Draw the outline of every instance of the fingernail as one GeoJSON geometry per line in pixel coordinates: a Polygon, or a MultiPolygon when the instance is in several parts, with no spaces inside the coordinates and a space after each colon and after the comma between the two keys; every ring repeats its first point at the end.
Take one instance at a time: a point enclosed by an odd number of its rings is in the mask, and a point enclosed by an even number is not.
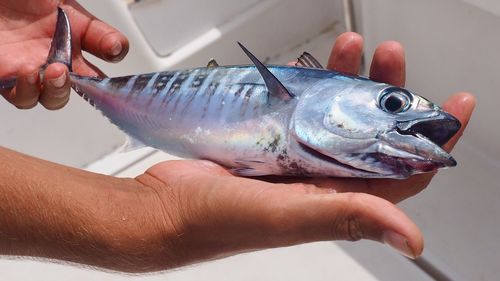
{"type": "Polygon", "coordinates": [[[382,241],[387,245],[391,247],[399,252],[403,255],[414,260],[416,257],[409,245],[408,240],[403,236],[399,234],[392,231],[385,231],[382,237],[382,241]]]}
{"type": "Polygon", "coordinates": [[[50,80],[49,83],[50,83],[56,88],[62,88],[64,85],[66,81],[66,74],[65,72],[57,78],[50,80]]]}
{"type": "Polygon", "coordinates": [[[121,54],[123,47],[122,49],[122,44],[118,41],[116,41],[112,48],[110,50],[110,55],[114,57],[115,57],[121,54]]]}
{"type": "Polygon", "coordinates": [[[37,73],[31,73],[33,74],[29,74],[26,78],[26,80],[28,83],[33,85],[34,84],[37,82],[37,73]]]}

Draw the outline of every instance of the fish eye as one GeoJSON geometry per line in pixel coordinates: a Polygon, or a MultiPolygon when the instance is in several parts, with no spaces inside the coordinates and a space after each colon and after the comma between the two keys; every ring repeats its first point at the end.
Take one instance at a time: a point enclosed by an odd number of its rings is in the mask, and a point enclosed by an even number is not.
{"type": "Polygon", "coordinates": [[[385,111],[389,113],[393,113],[394,114],[403,112],[409,109],[411,102],[411,97],[409,93],[405,90],[398,88],[390,88],[385,91],[381,96],[379,102],[381,108],[385,111]]]}

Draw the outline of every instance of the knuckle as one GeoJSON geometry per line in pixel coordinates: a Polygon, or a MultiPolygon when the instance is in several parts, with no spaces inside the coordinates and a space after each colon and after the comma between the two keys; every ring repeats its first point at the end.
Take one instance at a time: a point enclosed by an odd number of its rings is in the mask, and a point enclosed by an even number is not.
{"type": "Polygon", "coordinates": [[[360,223],[359,218],[355,215],[348,215],[334,224],[333,235],[335,240],[339,240],[358,241],[364,238],[364,233],[360,223]]]}
{"type": "Polygon", "coordinates": [[[361,195],[352,193],[353,194],[346,194],[347,196],[345,207],[333,223],[332,232],[334,239],[338,240],[359,241],[365,237],[365,235],[361,221],[360,216],[354,209],[349,207],[352,206],[360,199],[361,195]]]}

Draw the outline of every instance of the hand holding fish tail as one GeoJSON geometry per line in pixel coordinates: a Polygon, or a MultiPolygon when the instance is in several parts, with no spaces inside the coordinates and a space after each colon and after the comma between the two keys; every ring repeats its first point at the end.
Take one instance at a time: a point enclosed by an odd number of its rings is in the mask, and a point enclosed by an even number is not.
{"type": "Polygon", "coordinates": [[[39,103],[48,109],[52,110],[61,108],[69,101],[70,81],[67,67],[61,64],[55,63],[49,64],[41,76],[39,72],[47,57],[47,52],[55,27],[55,20],[58,6],[64,7],[72,23],[73,37],[73,71],[79,74],[90,76],[102,76],[103,74],[99,69],[87,61],[82,55],[82,51],[86,51],[100,58],[110,62],[120,61],[128,52],[128,42],[125,36],[115,29],[96,18],[73,0],[63,1],[43,0],[34,5],[32,1],[24,0],[20,1],[3,1],[0,7],[0,47],[1,61],[0,76],[4,86],[7,77],[19,77],[11,87],[2,86],[1,94],[12,104],[21,109],[30,109],[39,103]]]}

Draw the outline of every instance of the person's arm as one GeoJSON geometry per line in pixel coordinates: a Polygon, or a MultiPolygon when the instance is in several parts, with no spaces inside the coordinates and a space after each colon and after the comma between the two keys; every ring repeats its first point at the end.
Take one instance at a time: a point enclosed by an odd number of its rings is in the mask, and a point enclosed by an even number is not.
{"type": "Polygon", "coordinates": [[[156,193],[132,179],[122,179],[92,173],[33,158],[4,148],[0,148],[0,255],[40,257],[67,261],[125,271],[148,270],[150,265],[158,265],[156,259],[164,261],[164,265],[168,267],[168,242],[172,237],[168,237],[167,228],[159,217],[162,210],[156,199],[156,193]]]}
{"type": "Polygon", "coordinates": [[[39,257],[62,260],[128,272],[155,271],[245,251],[322,240],[390,239],[408,255],[415,257],[421,250],[421,237],[415,225],[397,208],[384,200],[372,196],[359,194],[335,194],[329,189],[319,189],[313,186],[273,184],[230,176],[225,170],[209,162],[199,161],[165,162],[135,179],[122,179],[90,173],[37,159],[0,148],[0,255],[39,257]]]}

